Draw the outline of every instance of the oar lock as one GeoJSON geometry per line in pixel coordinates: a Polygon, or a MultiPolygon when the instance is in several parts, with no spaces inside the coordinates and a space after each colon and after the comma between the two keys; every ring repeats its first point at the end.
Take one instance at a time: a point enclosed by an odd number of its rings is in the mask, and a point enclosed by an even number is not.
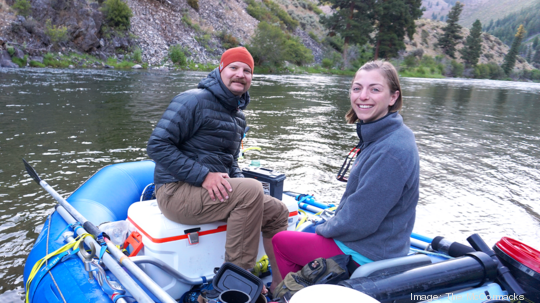
{"type": "Polygon", "coordinates": [[[91,241],[88,245],[89,249],[90,249],[90,253],[89,253],[85,250],[84,243],[82,240],[79,245],[79,251],[84,260],[83,259],[85,269],[88,273],[89,277],[89,281],[93,280],[94,279],[93,274],[92,261],[96,254],[96,250],[94,245],[91,241]]]}

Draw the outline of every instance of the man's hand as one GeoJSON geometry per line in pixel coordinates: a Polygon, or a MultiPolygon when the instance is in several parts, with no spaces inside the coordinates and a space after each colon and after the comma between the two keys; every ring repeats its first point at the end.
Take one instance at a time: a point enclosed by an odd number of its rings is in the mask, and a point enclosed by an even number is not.
{"type": "Polygon", "coordinates": [[[225,173],[221,173],[209,172],[206,177],[201,186],[207,190],[212,200],[215,201],[216,197],[222,202],[229,197],[227,192],[232,192],[232,188],[229,182],[225,179],[230,177],[225,173]]]}

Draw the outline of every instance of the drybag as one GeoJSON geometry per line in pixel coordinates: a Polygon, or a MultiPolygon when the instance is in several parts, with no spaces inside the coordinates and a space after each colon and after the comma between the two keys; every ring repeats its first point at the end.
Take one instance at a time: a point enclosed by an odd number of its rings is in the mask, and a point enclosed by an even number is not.
{"type": "Polygon", "coordinates": [[[349,270],[351,261],[351,257],[348,255],[339,255],[327,259],[323,258],[317,258],[306,265],[299,271],[295,273],[288,273],[284,279],[276,288],[273,295],[276,302],[286,302],[297,292],[305,287],[317,284],[336,284],[341,281],[349,279],[350,275],[349,270]]]}

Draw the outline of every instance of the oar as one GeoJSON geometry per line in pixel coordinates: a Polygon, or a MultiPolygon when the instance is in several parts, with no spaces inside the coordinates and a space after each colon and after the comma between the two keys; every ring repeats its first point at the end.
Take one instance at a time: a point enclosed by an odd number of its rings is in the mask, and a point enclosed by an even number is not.
{"type": "MultiPolygon", "coordinates": [[[[121,268],[117,259],[123,260],[119,263],[123,265],[142,283],[162,302],[176,303],[177,302],[149,277],[134,263],[128,258],[115,246],[107,240],[107,248],[116,258],[116,260],[106,252],[103,259],[108,268],[119,268],[122,272],[118,271],[112,272],[119,278],[127,275],[121,268]],[[112,261],[116,264],[111,264],[112,261]]],[[[101,236],[101,231],[91,222],[85,218],[70,204],[51,187],[45,181],[40,179],[37,173],[31,165],[24,159],[23,160],[25,167],[29,175],[41,186],[54,197],[66,212],[76,221],[82,224],[83,228],[88,232],[96,237],[101,236]]],[[[154,302],[128,274],[122,283],[138,302],[154,302]]],[[[68,224],[73,223],[68,221],[68,224]]]]}
{"type": "Polygon", "coordinates": [[[36,183],[43,187],[46,191],[54,197],[58,202],[77,222],[81,223],[84,229],[89,233],[97,237],[102,232],[94,224],[86,219],[70,204],[61,196],[45,181],[41,180],[34,168],[24,159],[22,159],[26,169],[28,173],[36,183]]]}

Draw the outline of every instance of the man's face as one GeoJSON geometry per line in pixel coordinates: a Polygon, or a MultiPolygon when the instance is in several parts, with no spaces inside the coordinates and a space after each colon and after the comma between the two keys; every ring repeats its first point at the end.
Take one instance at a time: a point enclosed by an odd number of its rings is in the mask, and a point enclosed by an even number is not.
{"type": "Polygon", "coordinates": [[[250,67],[246,63],[240,62],[233,62],[225,67],[221,72],[221,78],[226,87],[235,95],[240,96],[249,90],[251,84],[252,78],[252,71],[250,67]]]}

